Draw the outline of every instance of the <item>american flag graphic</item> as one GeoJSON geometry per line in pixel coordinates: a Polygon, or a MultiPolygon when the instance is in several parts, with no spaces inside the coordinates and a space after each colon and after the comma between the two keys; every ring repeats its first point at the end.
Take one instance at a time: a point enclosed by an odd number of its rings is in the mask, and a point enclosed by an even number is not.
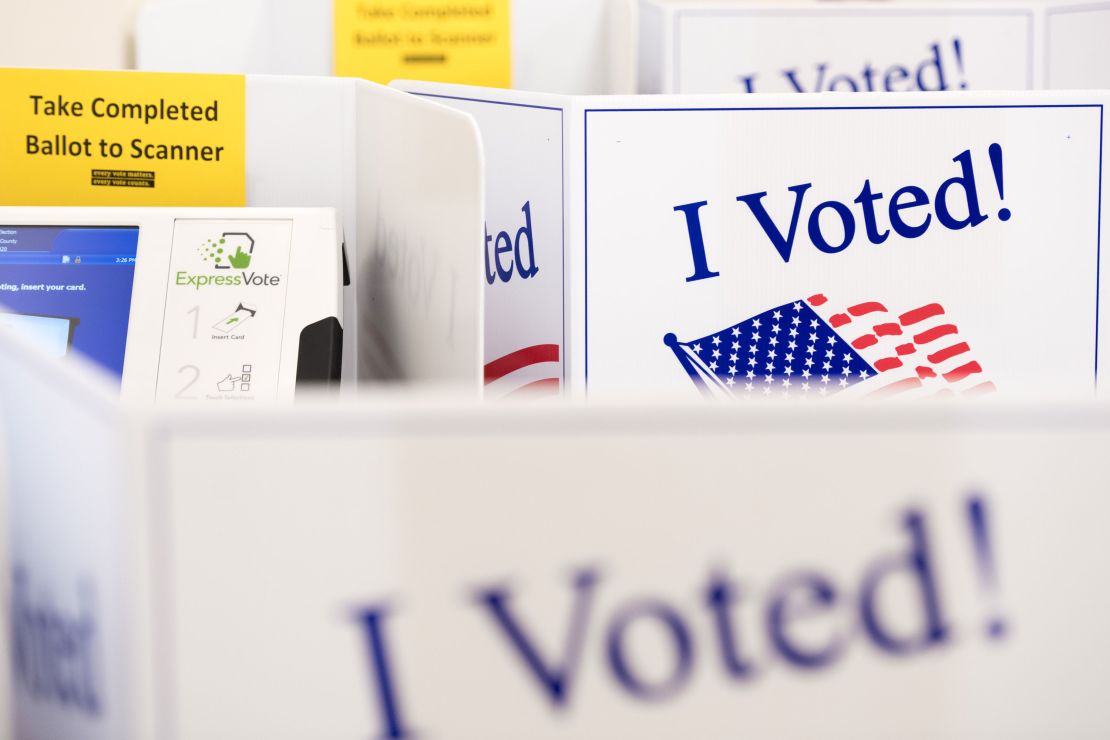
{"type": "Polygon", "coordinates": [[[734,397],[807,399],[833,396],[871,398],[976,395],[996,390],[941,304],[932,303],[896,314],[877,300],[836,307],[822,294],[778,306],[719,332],[688,342],[679,341],[673,333],[663,338],[700,391],[707,396],[724,395],[734,397]]]}
{"type": "Polygon", "coordinates": [[[487,398],[546,395],[554,395],[559,393],[561,372],[560,357],[560,346],[556,344],[539,344],[520,349],[498,358],[486,364],[484,369],[485,383],[485,393],[487,398]]]}

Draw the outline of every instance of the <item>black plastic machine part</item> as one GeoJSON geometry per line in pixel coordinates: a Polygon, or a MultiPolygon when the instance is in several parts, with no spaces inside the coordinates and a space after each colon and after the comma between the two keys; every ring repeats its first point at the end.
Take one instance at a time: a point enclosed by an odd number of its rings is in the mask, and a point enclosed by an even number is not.
{"type": "MultiPolygon", "coordinates": [[[[341,376],[343,328],[336,317],[328,317],[307,326],[301,331],[298,356],[296,387],[312,386],[318,388],[329,388],[339,383],[341,376]]],[[[351,283],[345,240],[341,244],[341,257],[343,273],[343,286],[347,287],[351,283]]]]}
{"type": "Polygon", "coordinates": [[[328,388],[338,386],[341,375],[343,329],[337,318],[329,317],[306,326],[301,332],[299,343],[296,384],[298,389],[307,386],[318,388],[328,388]]]}

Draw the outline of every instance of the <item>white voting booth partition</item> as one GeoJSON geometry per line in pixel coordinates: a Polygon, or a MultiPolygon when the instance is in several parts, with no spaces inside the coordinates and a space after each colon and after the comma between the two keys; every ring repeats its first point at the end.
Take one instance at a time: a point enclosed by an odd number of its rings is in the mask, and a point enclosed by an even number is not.
{"type": "MultiPolygon", "coordinates": [[[[136,27],[136,65],[141,69],[165,71],[232,72],[325,75],[333,73],[333,3],[302,0],[233,0],[224,3],[211,0],[148,0],[138,15],[136,27]]],[[[511,26],[511,66],[513,87],[581,94],[633,91],[634,0],[512,0],[508,3],[511,26]]],[[[423,4],[437,10],[483,8],[496,3],[423,4]]],[[[402,8],[404,3],[389,2],[376,4],[385,8],[402,8]]]]}
{"type": "Polygon", "coordinates": [[[1109,597],[1100,584],[1110,563],[1103,534],[1110,475],[1101,461],[1110,437],[1110,414],[1105,407],[940,406],[787,408],[782,406],[542,407],[387,401],[157,415],[120,407],[105,383],[84,368],[33,355],[10,339],[0,339],[0,387],[10,536],[3,611],[12,639],[13,712],[16,738],[392,737],[495,738],[701,737],[964,738],[1104,737],[1110,729],[1110,711],[1101,696],[1110,676],[1109,597]]]}
{"type": "Polygon", "coordinates": [[[638,89],[642,92],[708,93],[847,92],[1031,89],[1085,89],[1110,87],[1110,5],[1100,0],[980,0],[976,1],[896,0],[889,2],[823,2],[819,0],[641,0],[639,10],[638,89]]]}
{"type": "Polygon", "coordinates": [[[345,330],[344,377],[364,380],[397,379],[463,380],[475,377],[480,362],[477,325],[481,297],[473,277],[480,269],[472,246],[480,238],[482,164],[480,146],[471,121],[439,106],[414,106],[409,99],[373,83],[352,79],[316,79],[248,75],[246,79],[247,205],[272,206],[332,206],[341,212],[351,279],[344,306],[345,330]]]}
{"type": "Polygon", "coordinates": [[[1105,92],[923,93],[896,95],[571,97],[401,81],[396,85],[476,117],[488,162],[486,248],[486,382],[491,396],[541,381],[594,400],[639,394],[807,399],[868,396],[960,396],[1025,393],[1091,397],[1106,343],[1100,341],[1100,252],[1106,227],[1107,184],[1103,169],[1105,92]]]}

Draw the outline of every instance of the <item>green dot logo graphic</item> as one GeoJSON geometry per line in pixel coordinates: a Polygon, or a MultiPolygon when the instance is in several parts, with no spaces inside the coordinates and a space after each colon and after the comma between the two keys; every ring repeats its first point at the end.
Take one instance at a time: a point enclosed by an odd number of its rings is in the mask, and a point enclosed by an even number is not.
{"type": "Polygon", "coordinates": [[[208,239],[198,250],[204,261],[212,261],[216,270],[227,270],[231,269],[244,270],[250,266],[256,240],[247,232],[225,232],[217,239],[208,239]]]}

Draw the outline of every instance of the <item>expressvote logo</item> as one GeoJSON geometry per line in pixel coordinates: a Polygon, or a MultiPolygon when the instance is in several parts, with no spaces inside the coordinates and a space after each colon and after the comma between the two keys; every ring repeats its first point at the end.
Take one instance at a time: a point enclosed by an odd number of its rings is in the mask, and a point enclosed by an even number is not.
{"type": "Polygon", "coordinates": [[[205,272],[192,273],[185,271],[177,271],[174,284],[198,290],[208,287],[279,286],[282,276],[254,271],[248,272],[255,255],[256,240],[248,232],[223,232],[219,236],[208,239],[196,250],[205,272]]]}

